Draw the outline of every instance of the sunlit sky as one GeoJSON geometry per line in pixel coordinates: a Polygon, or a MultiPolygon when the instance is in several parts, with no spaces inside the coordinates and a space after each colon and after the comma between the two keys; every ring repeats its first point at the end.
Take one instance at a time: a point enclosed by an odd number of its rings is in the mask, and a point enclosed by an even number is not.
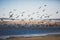
{"type": "MultiPolygon", "coordinates": [[[[13,18],[17,17],[18,15],[20,16],[16,19],[22,19],[26,18],[27,19],[31,18],[38,19],[43,15],[46,16],[46,15],[51,16],[48,18],[60,18],[60,0],[0,0],[0,19],[1,17],[5,18],[3,17],[8,18],[9,17],[9,13],[11,10],[14,15],[13,18]],[[24,12],[26,13],[23,13],[23,17],[21,16],[23,11],[24,12]],[[28,15],[32,15],[30,17],[26,16],[28,15]],[[43,5],[48,5],[46,7],[43,5]],[[58,12],[56,15],[57,10],[58,12]],[[41,7],[40,9],[38,8],[41,7]],[[45,10],[44,12],[42,11],[45,10]],[[15,8],[15,12],[14,10],[15,8]],[[37,12],[38,12],[38,13],[37,14],[37,12]],[[34,13],[36,14],[33,14],[34,13]],[[38,16],[40,17],[37,17],[38,16]]],[[[45,17],[42,17],[43,20],[45,17]]]]}

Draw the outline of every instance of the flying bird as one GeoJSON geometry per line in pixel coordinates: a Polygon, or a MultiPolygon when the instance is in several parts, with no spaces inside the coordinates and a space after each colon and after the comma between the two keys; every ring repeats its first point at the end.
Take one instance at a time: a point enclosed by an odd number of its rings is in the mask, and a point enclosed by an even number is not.
{"type": "Polygon", "coordinates": [[[37,8],[40,9],[41,9],[41,7],[37,8]]]}
{"type": "Polygon", "coordinates": [[[60,13],[58,12],[57,10],[56,14],[60,13]]]}
{"type": "Polygon", "coordinates": [[[23,16],[23,15],[24,14],[20,15],[23,16]]]}
{"type": "Polygon", "coordinates": [[[36,14],[34,12],[31,14],[36,14]]]}
{"type": "Polygon", "coordinates": [[[39,17],[42,18],[42,17],[43,16],[39,17]]]}
{"type": "Polygon", "coordinates": [[[38,13],[40,12],[35,12],[38,13]]]}
{"type": "Polygon", "coordinates": [[[33,18],[29,18],[32,20],[33,20],[33,18]]]}
{"type": "Polygon", "coordinates": [[[44,12],[45,10],[46,9],[41,10],[44,12]]]}
{"type": "Polygon", "coordinates": [[[13,15],[12,13],[9,17],[9,18],[13,17],[13,15]]]}
{"type": "Polygon", "coordinates": [[[21,12],[24,13],[25,13],[25,11],[21,12]]]}
{"type": "Polygon", "coordinates": [[[31,15],[28,15],[29,18],[31,15]]]}
{"type": "Polygon", "coordinates": [[[15,11],[16,11],[16,9],[12,9],[15,11]]]}
{"type": "Polygon", "coordinates": [[[45,18],[49,18],[51,16],[45,16],[45,18]]]}
{"type": "Polygon", "coordinates": [[[39,17],[38,15],[37,17],[39,17]]]}
{"type": "Polygon", "coordinates": [[[20,16],[18,15],[16,18],[18,18],[20,16]]]}
{"type": "Polygon", "coordinates": [[[48,5],[43,5],[46,7],[48,5]]]}
{"type": "Polygon", "coordinates": [[[11,13],[12,13],[12,11],[8,12],[11,13]]]}
{"type": "Polygon", "coordinates": [[[43,15],[39,18],[43,18],[45,16],[43,15]]]}

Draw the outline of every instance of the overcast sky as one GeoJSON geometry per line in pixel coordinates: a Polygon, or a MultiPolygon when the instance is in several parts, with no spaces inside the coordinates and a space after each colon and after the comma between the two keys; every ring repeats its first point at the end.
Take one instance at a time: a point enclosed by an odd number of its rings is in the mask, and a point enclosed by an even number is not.
{"type": "MultiPolygon", "coordinates": [[[[14,19],[17,15],[20,15],[18,18],[19,19],[25,18],[29,19],[27,15],[31,15],[30,19],[32,17],[35,19],[40,19],[38,18],[41,17],[43,15],[47,16],[45,15],[51,16],[48,18],[60,18],[60,0],[0,0],[0,18],[3,17],[7,17],[8,19],[9,15],[9,13],[11,10],[14,15],[14,19]],[[25,16],[21,17],[22,12],[25,11],[24,15],[25,16]],[[48,5],[46,7],[43,5],[48,5]],[[58,12],[56,15],[57,10],[58,12]],[[34,15],[31,14],[35,13],[34,15]],[[41,7],[41,9],[38,8],[41,7]],[[45,10],[44,12],[42,11],[45,10]],[[38,12],[40,13],[36,13],[37,12],[38,12]],[[39,17],[38,17],[36,16],[40,16],[39,17]],[[15,8],[15,12],[14,10],[15,8]],[[39,15],[37,15],[37,14],[38,14],[39,15]]],[[[41,18],[44,19],[44,17],[41,18]]]]}

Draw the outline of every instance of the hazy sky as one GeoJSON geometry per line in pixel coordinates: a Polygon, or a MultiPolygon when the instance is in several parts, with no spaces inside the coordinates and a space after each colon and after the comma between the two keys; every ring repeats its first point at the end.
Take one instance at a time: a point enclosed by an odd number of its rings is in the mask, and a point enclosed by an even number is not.
{"type": "MultiPolygon", "coordinates": [[[[14,15],[14,19],[17,15],[20,15],[18,19],[26,18],[29,19],[27,15],[31,15],[30,19],[32,17],[35,19],[40,19],[36,16],[42,17],[41,16],[44,15],[46,16],[47,15],[51,16],[49,17],[52,18],[60,18],[60,0],[0,0],[0,18],[3,17],[9,17],[9,13],[11,10],[14,15]],[[21,15],[24,10],[25,12],[23,17],[21,17],[21,15]],[[43,5],[48,5],[46,7],[43,5]],[[34,13],[36,14],[32,15],[32,13],[34,13]],[[58,14],[55,13],[58,11],[58,14]],[[41,9],[38,8],[41,7],[41,9]],[[42,11],[45,10],[44,12],[42,11]],[[35,12],[40,12],[38,13],[35,12]],[[15,8],[15,12],[14,10],[15,8]],[[38,14],[39,15],[37,15],[37,14],[38,14]]],[[[44,18],[44,17],[41,18],[45,19],[44,18]]]]}

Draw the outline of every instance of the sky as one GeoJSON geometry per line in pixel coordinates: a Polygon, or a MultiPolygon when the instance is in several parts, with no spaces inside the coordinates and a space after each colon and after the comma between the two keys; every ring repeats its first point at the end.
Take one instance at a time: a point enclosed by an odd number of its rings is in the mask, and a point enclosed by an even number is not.
{"type": "Polygon", "coordinates": [[[51,16],[49,17],[50,18],[46,17],[47,19],[52,18],[60,18],[60,0],[0,0],[0,18],[9,18],[9,14],[10,16],[9,12],[13,12],[10,14],[14,14],[12,18],[18,19],[28,19],[32,18],[37,19],[45,19],[45,16],[51,16]],[[19,17],[17,18],[16,17],[19,15],[19,17]],[[31,15],[29,18],[28,15],[31,15]],[[58,12],[56,15],[57,10],[58,12]],[[24,14],[23,15],[23,16],[20,15],[24,14]],[[42,18],[39,18],[41,17],[42,15],[42,18]],[[48,5],[46,6],[43,5],[48,5]],[[38,8],[41,7],[40,9],[38,8]],[[45,10],[44,12],[42,11],[45,10]],[[38,15],[39,17],[37,17],[38,15]],[[23,12],[24,12],[24,13],[23,14],[23,12]],[[36,14],[33,14],[34,13],[36,14]]]}

